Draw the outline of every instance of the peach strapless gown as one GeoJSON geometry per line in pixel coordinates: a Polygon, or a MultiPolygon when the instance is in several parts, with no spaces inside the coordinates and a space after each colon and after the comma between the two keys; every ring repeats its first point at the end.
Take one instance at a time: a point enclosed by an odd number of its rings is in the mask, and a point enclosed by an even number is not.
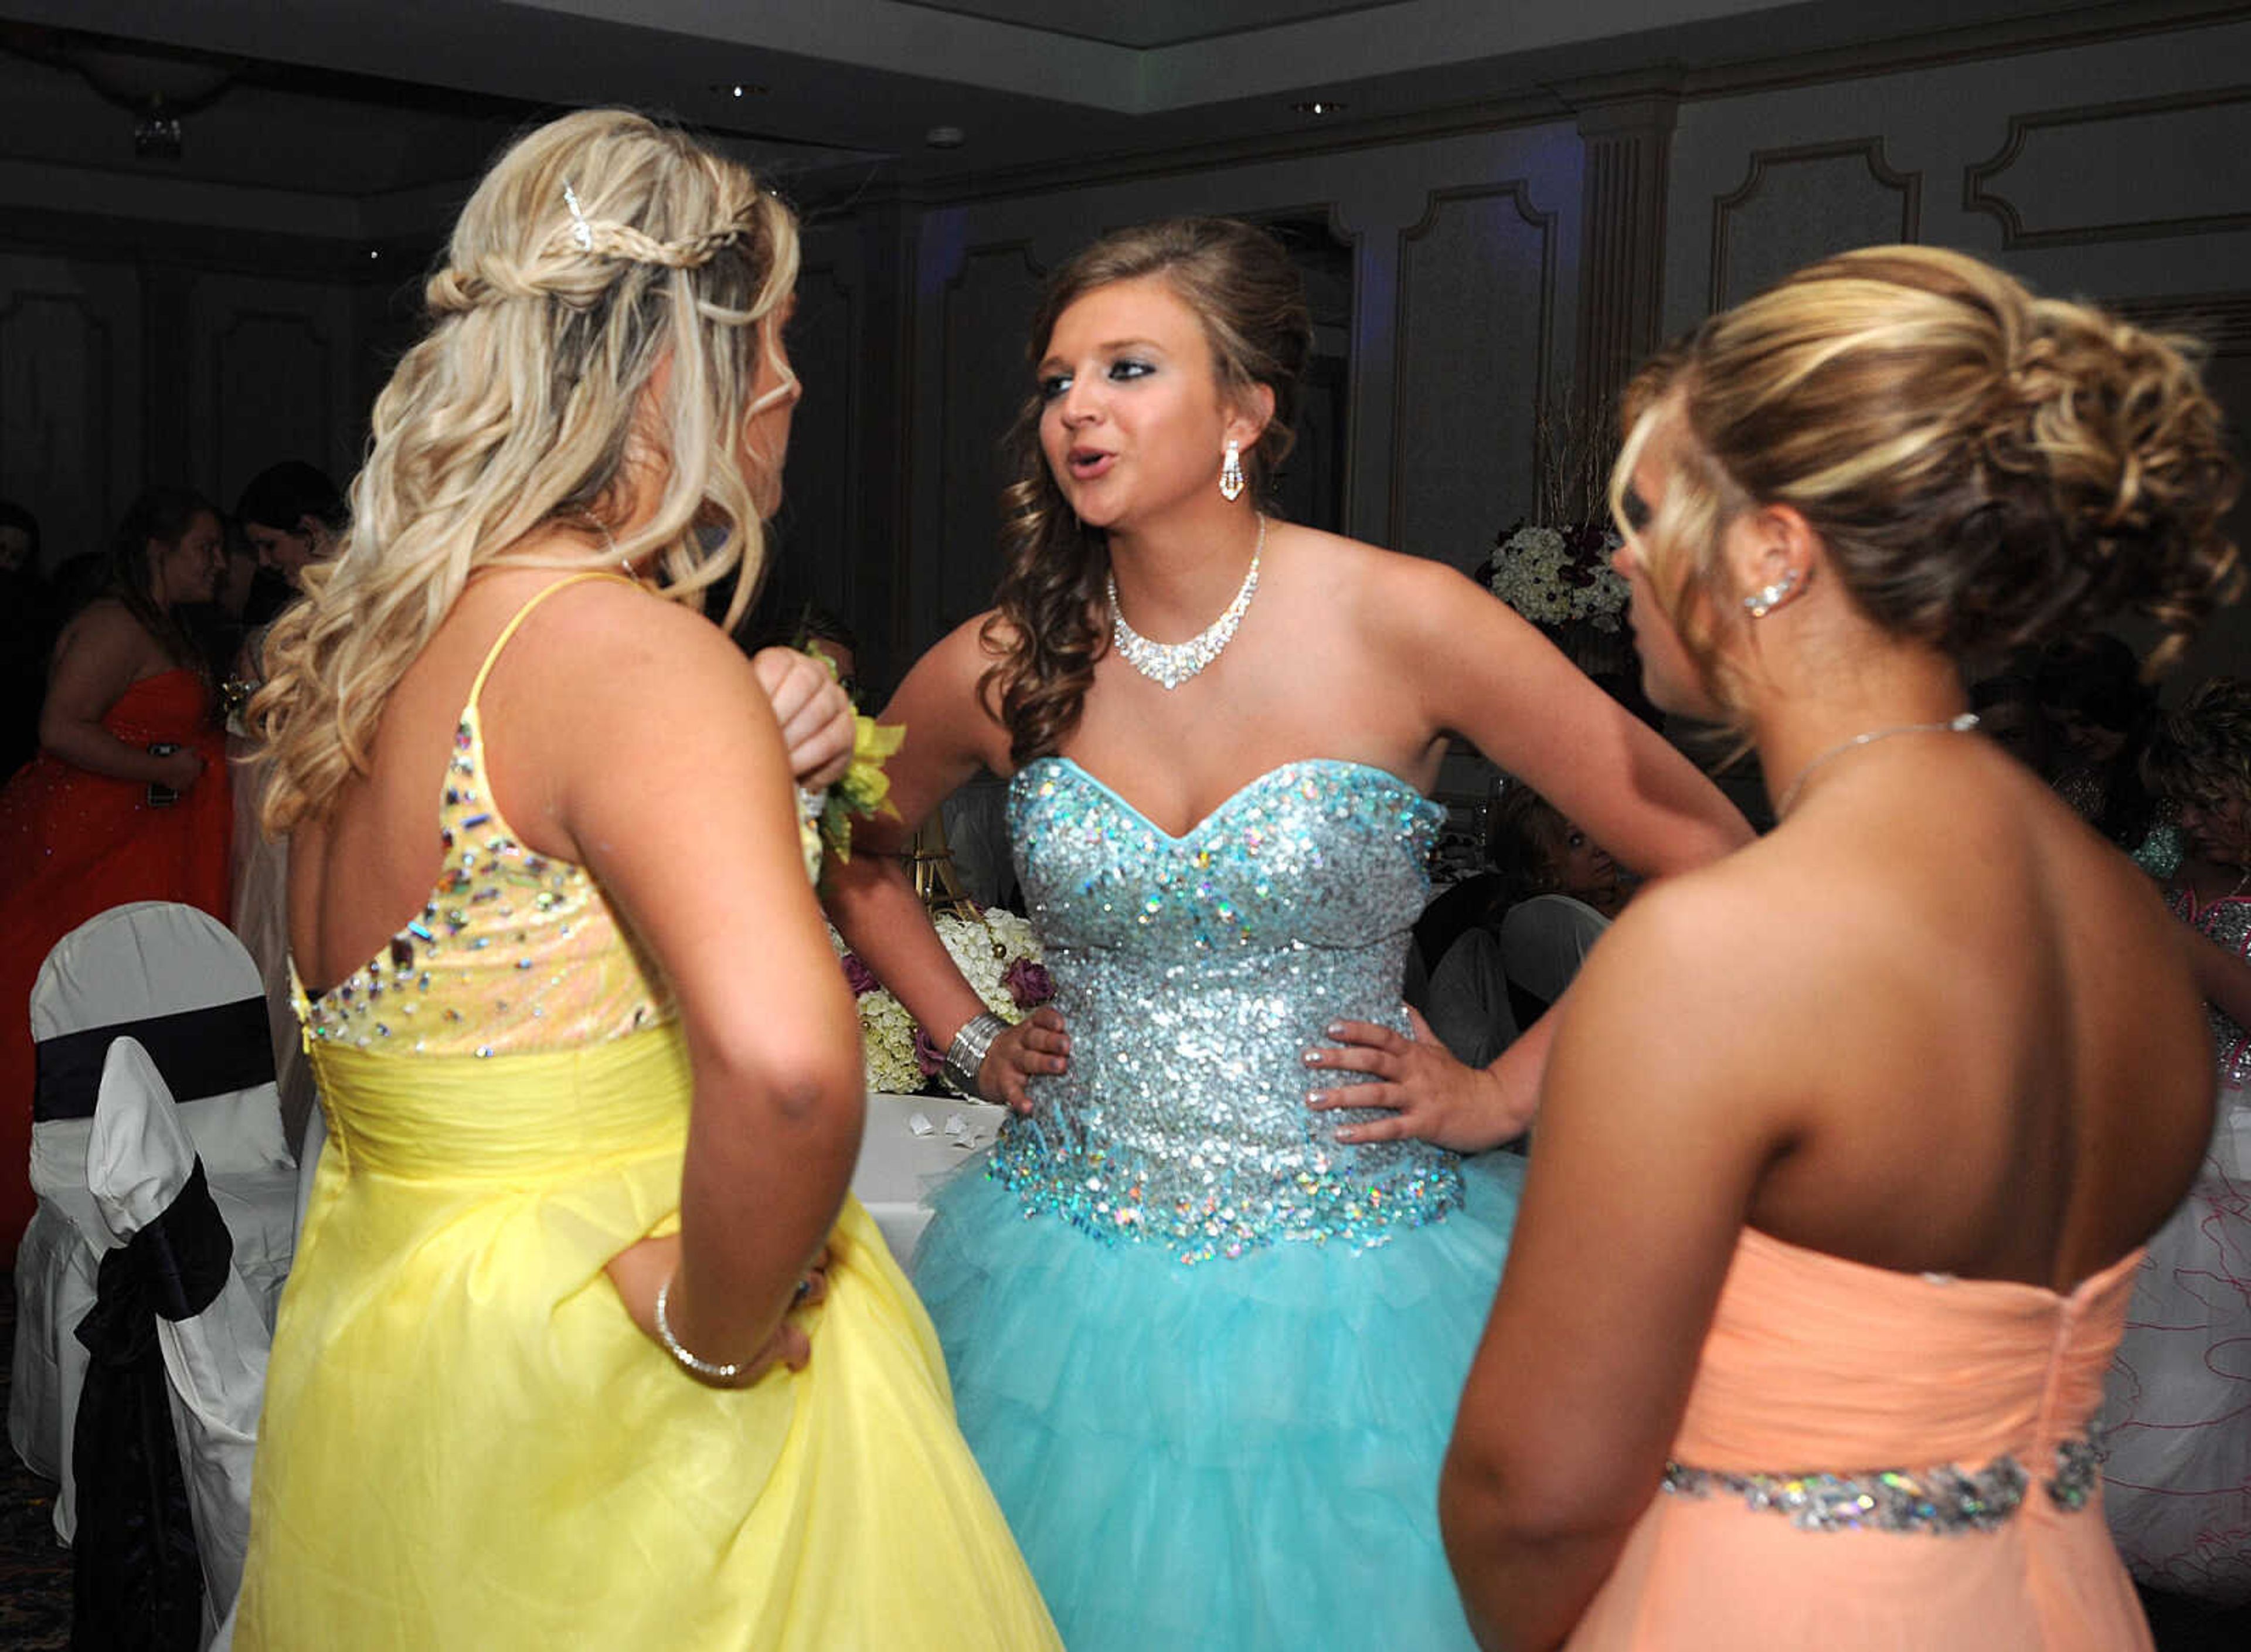
{"type": "Polygon", "coordinates": [[[1673,1453],[1678,1469],[1636,1525],[1617,1565],[1568,1644],[1573,1650],[1813,1645],[1851,1652],[1922,1652],[1942,1646],[2106,1652],[2151,1647],[2148,1628],[2102,1519],[2100,1476],[2083,1445],[2122,1328],[2141,1253],[2122,1259],[2065,1295],[2024,1284],[1895,1273],[1804,1249],[1748,1229],[1738,1244],[1673,1453]],[[1832,1518],[1802,1525],[1781,1508],[1757,1507],[1741,1477],[1756,1475],[1780,1499],[1803,1488],[1837,1502],[1855,1488],[1785,1475],[1848,1476],[1901,1507],[1913,1500],[1881,1485],[1881,1471],[1908,1470],[1959,1513],[1933,1468],[1964,1469],[1997,1506],[1980,1530],[1958,1518],[1908,1518],[1914,1530],[1853,1529],[1832,1518]],[[2021,1503],[2008,1510],[2011,1465],[2020,1466],[2021,1503]]]}

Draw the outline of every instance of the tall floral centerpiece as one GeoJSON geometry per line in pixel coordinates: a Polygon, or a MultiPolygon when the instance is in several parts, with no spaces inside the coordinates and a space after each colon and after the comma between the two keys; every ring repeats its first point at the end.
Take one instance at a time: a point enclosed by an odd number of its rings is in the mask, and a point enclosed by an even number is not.
{"type": "Polygon", "coordinates": [[[1610,564],[1623,540],[1610,518],[1607,495],[1615,416],[1606,406],[1590,410],[1568,398],[1549,403],[1538,418],[1535,447],[1536,518],[1504,529],[1474,576],[1522,616],[1541,628],[1584,670],[1618,691],[1615,679],[1637,676],[1623,622],[1630,589],[1610,564]]]}
{"type": "Polygon", "coordinates": [[[1610,559],[1622,542],[1616,531],[1604,523],[1579,523],[1562,527],[1517,524],[1496,537],[1494,550],[1482,571],[1485,583],[1497,596],[1532,623],[1555,631],[1582,625],[1600,633],[1618,634],[1629,593],[1627,586],[1610,566],[1610,559]]]}

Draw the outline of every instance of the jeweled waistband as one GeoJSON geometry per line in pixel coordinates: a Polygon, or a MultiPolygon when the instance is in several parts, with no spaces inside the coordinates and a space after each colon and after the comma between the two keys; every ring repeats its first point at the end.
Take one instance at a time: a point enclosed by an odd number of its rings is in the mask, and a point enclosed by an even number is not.
{"type": "MultiPolygon", "coordinates": [[[[2019,1511],[2028,1492],[2031,1476],[2013,1455],[2003,1454],[1975,1472],[1950,1464],[1920,1469],[1879,1470],[1858,1475],[1729,1473],[1667,1462],[1662,1484],[1667,1494],[1699,1498],[1718,1495],[1739,1497],[1754,1511],[1782,1514],[1801,1530],[1825,1531],[1867,1531],[1948,1535],[1996,1530],[2019,1511]]],[[[2067,1510],[2083,1509],[2096,1482],[2102,1454],[2092,1423],[2083,1434],[2066,1439],[2055,1447],[2056,1471],[2043,1485],[2053,1504],[2067,1510]]]]}
{"type": "Polygon", "coordinates": [[[1441,1220],[1464,1201],[1461,1172],[1457,1156],[1420,1142],[1401,1142],[1348,1157],[1307,1151],[1262,1165],[1237,1164],[1228,1170],[1222,1150],[1186,1171],[1120,1142],[1061,1143],[1043,1138],[1035,1125],[1010,1125],[987,1161],[987,1174],[1018,1195],[1029,1213],[1052,1213],[1098,1239],[1165,1246],[1184,1264],[1243,1255],[1272,1243],[1339,1242],[1354,1250],[1381,1246],[1400,1231],[1441,1220]]]}

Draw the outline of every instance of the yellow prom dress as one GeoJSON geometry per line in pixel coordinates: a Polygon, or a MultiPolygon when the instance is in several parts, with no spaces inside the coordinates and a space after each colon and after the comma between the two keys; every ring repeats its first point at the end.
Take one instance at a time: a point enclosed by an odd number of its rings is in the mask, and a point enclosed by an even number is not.
{"type": "Polygon", "coordinates": [[[955,1424],[945,1369],[928,1319],[868,1214],[848,1197],[833,1235],[828,1301],[807,1311],[811,1364],[732,1392],[700,1385],[634,1325],[603,1268],[621,1248],[675,1227],[691,1073],[664,986],[586,871],[523,846],[489,797],[476,702],[487,673],[526,614],[530,604],[493,644],[461,719],[440,816],[446,855],[440,887],[377,960],[314,1000],[299,996],[329,1133],[274,1343],[253,1484],[252,1534],[234,1644],[286,1651],[516,1648],[881,1649],[1056,1648],[1046,1610],[955,1424]]]}

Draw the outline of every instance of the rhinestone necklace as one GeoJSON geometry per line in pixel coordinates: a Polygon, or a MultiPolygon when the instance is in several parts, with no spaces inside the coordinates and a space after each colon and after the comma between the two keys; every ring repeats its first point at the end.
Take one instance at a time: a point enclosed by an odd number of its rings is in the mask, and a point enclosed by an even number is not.
{"type": "Polygon", "coordinates": [[[1777,801],[1775,812],[1777,822],[1786,816],[1811,774],[1825,764],[1846,753],[1894,736],[1921,732],[1967,732],[1977,729],[1980,720],[1975,713],[1964,712],[1947,720],[1888,726],[1857,734],[1818,753],[1804,765],[1777,801]]]}
{"type": "Polygon", "coordinates": [[[1136,633],[1123,617],[1113,573],[1105,575],[1107,593],[1113,617],[1113,642],[1119,654],[1138,671],[1170,691],[1198,674],[1216,660],[1230,642],[1257,589],[1267,524],[1263,513],[1257,516],[1257,536],[1253,555],[1243,584],[1228,607],[1207,628],[1195,636],[1178,643],[1156,643],[1136,633]]]}

